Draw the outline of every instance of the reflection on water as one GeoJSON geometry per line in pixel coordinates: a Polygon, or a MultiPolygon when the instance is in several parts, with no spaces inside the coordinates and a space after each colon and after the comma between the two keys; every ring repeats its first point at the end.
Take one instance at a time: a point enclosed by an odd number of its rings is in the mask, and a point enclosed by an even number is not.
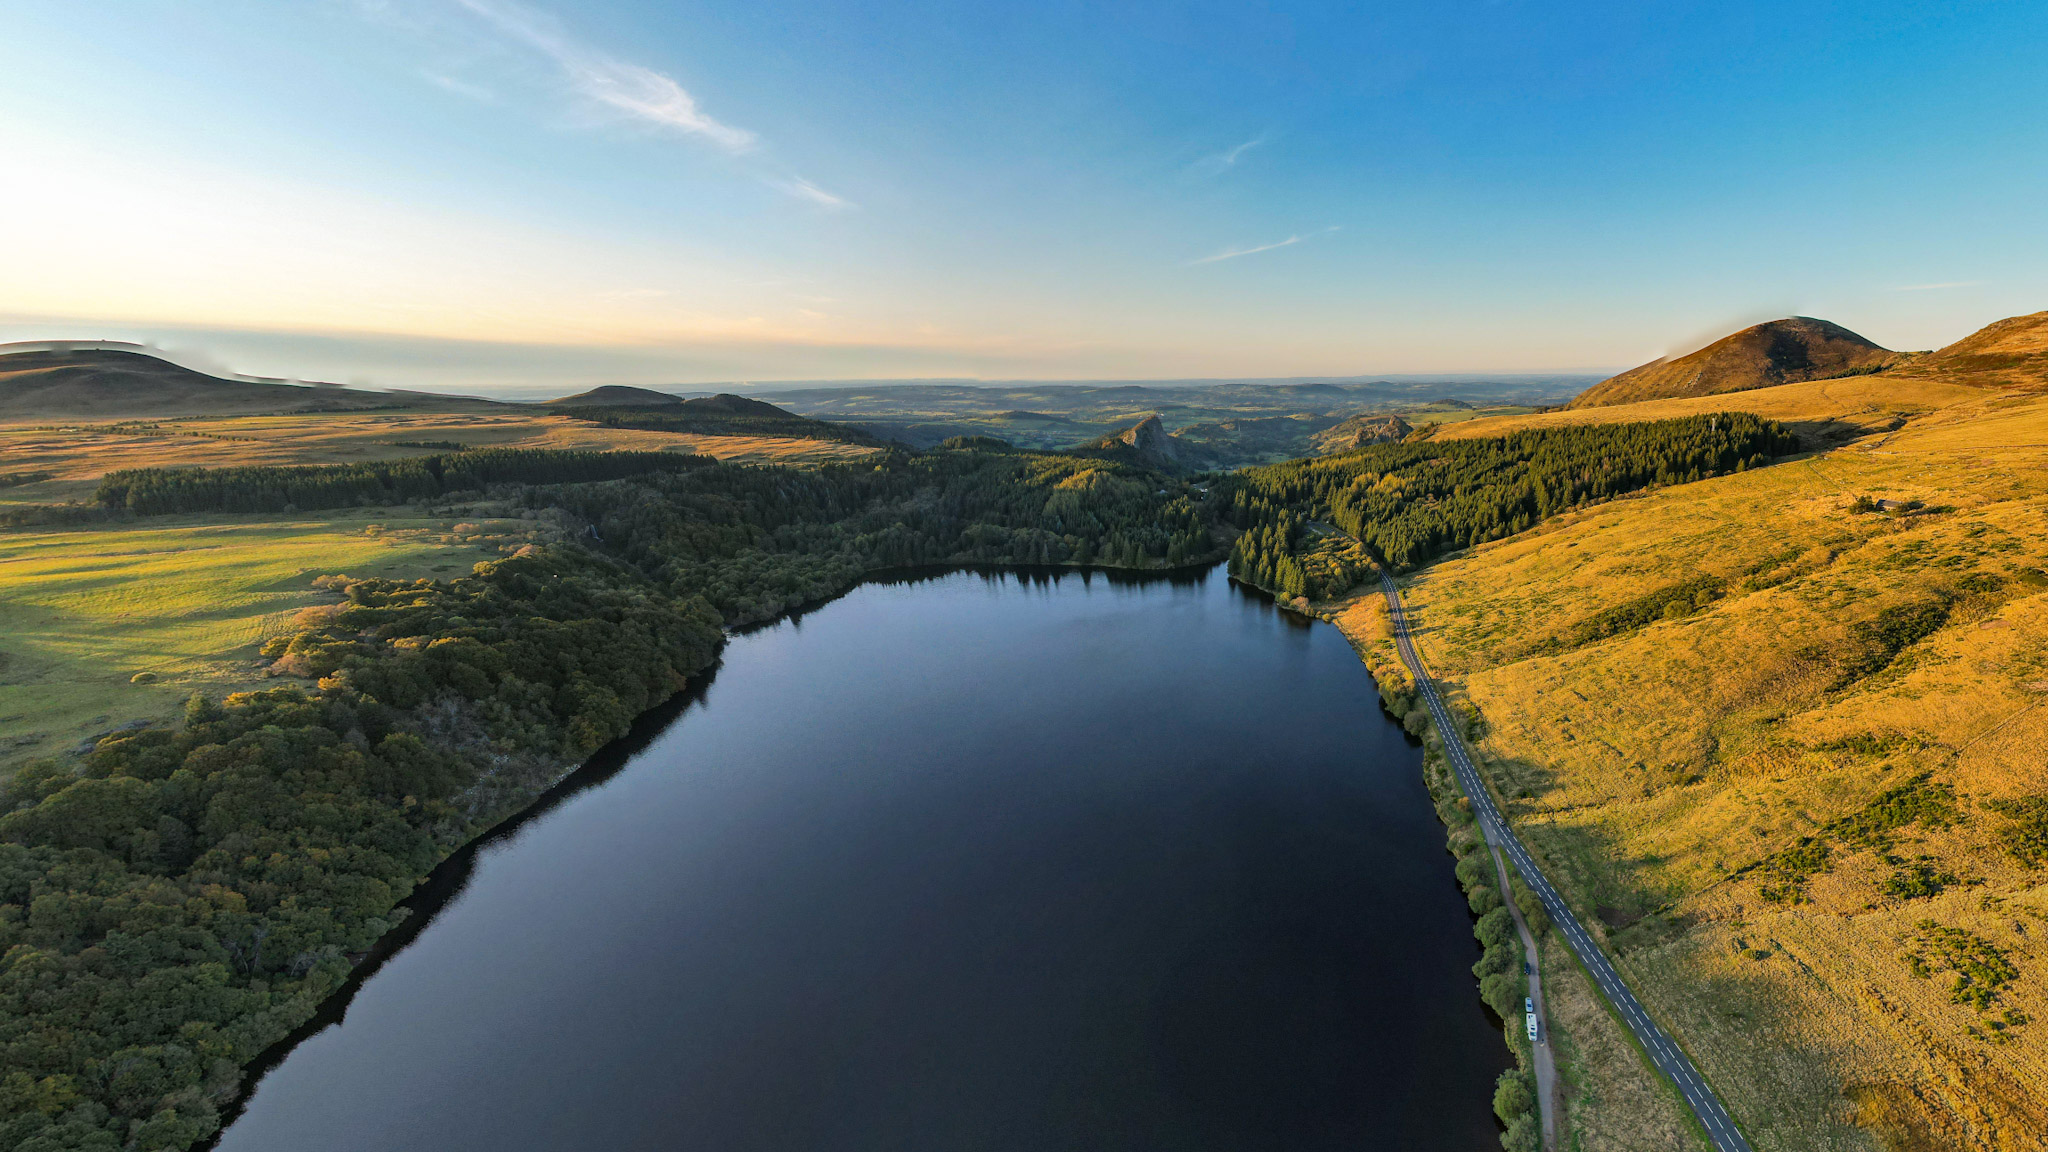
{"type": "Polygon", "coordinates": [[[272,1068],[219,1146],[229,1150],[869,1149],[1329,1148],[1476,1149],[1494,1145],[1489,1088],[1506,1055],[1474,996],[1467,967],[1478,955],[1411,747],[1379,711],[1371,683],[1342,637],[1210,572],[1149,579],[1062,570],[896,573],[816,610],[735,636],[715,677],[586,766],[527,815],[449,862],[411,903],[421,913],[381,946],[363,981],[272,1068]]]}

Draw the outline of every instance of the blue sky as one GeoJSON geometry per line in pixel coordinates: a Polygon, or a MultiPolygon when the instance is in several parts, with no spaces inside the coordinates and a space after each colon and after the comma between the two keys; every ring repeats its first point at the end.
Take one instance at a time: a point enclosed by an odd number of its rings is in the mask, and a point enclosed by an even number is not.
{"type": "Polygon", "coordinates": [[[235,369],[422,387],[846,377],[1159,377],[1595,370],[1627,366],[1774,315],[1819,314],[1895,348],[1936,347],[1996,318],[2048,307],[2048,7],[2037,3],[1889,4],[1487,3],[1309,4],[646,2],[1,0],[0,338],[133,337],[212,354],[235,369]]]}

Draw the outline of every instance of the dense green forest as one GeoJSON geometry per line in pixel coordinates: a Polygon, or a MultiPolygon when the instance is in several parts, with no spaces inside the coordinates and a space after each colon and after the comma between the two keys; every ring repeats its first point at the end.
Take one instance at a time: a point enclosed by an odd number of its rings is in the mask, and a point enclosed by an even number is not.
{"type": "Polygon", "coordinates": [[[147,468],[112,472],[104,477],[94,497],[105,508],[147,515],[198,512],[284,512],[398,503],[459,492],[483,490],[491,484],[596,481],[654,472],[681,471],[713,464],[709,458],[666,452],[601,452],[536,449],[491,448],[386,461],[334,465],[203,468],[147,468]]]}
{"type": "MultiPolygon", "coordinates": [[[[214,1131],[248,1061],[289,1033],[347,978],[353,959],[396,922],[396,906],[448,853],[521,806],[711,664],[724,627],[839,591],[874,569],[924,562],[1091,563],[1145,567],[1218,558],[1199,491],[1143,471],[1061,456],[955,450],[804,470],[710,465],[665,455],[682,466],[598,481],[612,462],[536,461],[521,475],[555,482],[507,487],[506,473],[462,472],[499,499],[556,509],[586,525],[575,544],[528,547],[452,581],[328,580],[344,600],[328,620],[265,644],[287,686],[215,700],[195,696],[181,725],[109,735],[80,760],[34,763],[0,785],[0,1146],[19,1149],[184,1149],[214,1131]]],[[[264,508],[282,492],[368,491],[348,469],[176,471],[116,490],[125,509],[264,508]]]]}
{"type": "Polygon", "coordinates": [[[841,590],[868,570],[933,563],[1088,564],[1138,568],[1182,565],[1220,556],[1209,531],[1213,516],[1207,500],[1189,486],[1139,469],[1058,455],[1011,451],[952,450],[887,456],[809,470],[722,467],[616,483],[535,488],[525,495],[533,505],[562,507],[591,525],[592,536],[679,595],[701,595],[731,621],[759,620],[841,590]]]}
{"type": "Polygon", "coordinates": [[[1247,469],[1229,479],[1228,517],[1244,531],[1231,555],[1231,574],[1287,596],[1337,595],[1363,574],[1355,565],[1311,562],[1336,532],[1360,541],[1373,560],[1401,572],[1440,554],[1517,533],[1557,512],[1655,485],[1680,483],[1754,467],[1796,448],[1794,437],[1777,423],[1739,412],[1638,423],[1590,425],[1518,432],[1499,438],[1383,444],[1336,456],[1247,469]]]}

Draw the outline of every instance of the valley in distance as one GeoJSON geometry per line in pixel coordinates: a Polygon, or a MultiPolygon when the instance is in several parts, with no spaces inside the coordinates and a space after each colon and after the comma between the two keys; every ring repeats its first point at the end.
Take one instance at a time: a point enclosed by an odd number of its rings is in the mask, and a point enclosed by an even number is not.
{"type": "Polygon", "coordinates": [[[730,631],[833,598],[876,573],[935,564],[1157,572],[1216,566],[1344,632],[1412,735],[1485,947],[1473,978],[1513,1062],[1491,1102],[1509,1149],[2041,1149],[2048,1120],[2048,586],[2048,312],[2001,320],[1942,350],[1900,353],[1819,318],[1786,318],[1611,378],[752,387],[700,396],[607,385],[540,405],[215,377],[129,347],[56,343],[0,351],[0,1139],[7,1147],[185,1149],[210,1141],[250,1087],[245,1072],[309,1021],[406,917],[399,904],[449,855],[529,805],[648,711],[707,678],[730,631]],[[1497,808],[1527,854],[1494,864],[1479,825],[1497,808]],[[1673,1080],[1648,1036],[1669,1036],[1712,1100],[1673,1080]],[[1429,686],[1403,660],[1385,587],[1395,589],[1429,686]],[[1516,920],[1529,932],[1541,989],[1525,982],[1516,920]],[[1456,769],[1468,757],[1487,794],[1465,795],[1456,769]],[[1635,1002],[1661,1032],[1629,1023],[1635,1002]]]}

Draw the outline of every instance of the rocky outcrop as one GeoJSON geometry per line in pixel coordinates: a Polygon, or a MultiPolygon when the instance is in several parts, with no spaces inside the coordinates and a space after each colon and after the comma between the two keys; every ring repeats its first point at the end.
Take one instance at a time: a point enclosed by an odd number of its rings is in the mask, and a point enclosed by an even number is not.
{"type": "Polygon", "coordinates": [[[1325,455],[1348,451],[1380,443],[1398,442],[1406,438],[1413,430],[1413,426],[1401,417],[1389,414],[1373,415],[1362,414],[1351,417],[1336,425],[1315,434],[1312,438],[1316,454],[1325,455]]]}
{"type": "Polygon", "coordinates": [[[1125,463],[1170,473],[1182,472],[1197,466],[1184,459],[1181,448],[1166,431],[1159,417],[1155,414],[1146,416],[1130,427],[1067,450],[1070,454],[1125,463]]]}
{"type": "Polygon", "coordinates": [[[1149,415],[1130,428],[1116,435],[1116,439],[1130,446],[1143,461],[1157,465],[1169,465],[1178,463],[1178,455],[1175,444],[1157,415],[1149,415]]]}

